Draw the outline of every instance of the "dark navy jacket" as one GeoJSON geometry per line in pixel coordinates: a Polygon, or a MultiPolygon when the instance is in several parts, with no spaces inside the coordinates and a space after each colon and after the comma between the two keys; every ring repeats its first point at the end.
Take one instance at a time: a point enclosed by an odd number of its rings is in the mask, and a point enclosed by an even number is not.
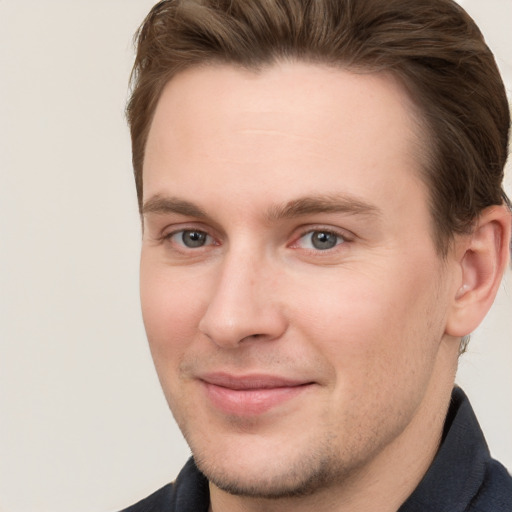
{"type": "MultiPolygon", "coordinates": [[[[469,401],[460,388],[455,388],[445,424],[442,443],[431,466],[417,488],[397,512],[512,512],[512,478],[501,464],[491,458],[487,445],[469,401]]],[[[208,512],[209,498],[208,482],[195,466],[191,458],[184,467],[175,482],[167,485],[142,501],[121,512],[208,512]]]]}

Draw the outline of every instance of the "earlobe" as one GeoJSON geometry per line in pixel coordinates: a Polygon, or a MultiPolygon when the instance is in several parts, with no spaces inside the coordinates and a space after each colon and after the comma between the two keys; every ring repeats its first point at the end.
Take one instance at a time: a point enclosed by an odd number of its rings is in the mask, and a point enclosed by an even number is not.
{"type": "Polygon", "coordinates": [[[471,234],[464,237],[460,254],[460,281],[452,302],[446,329],[446,333],[452,336],[461,337],[469,334],[475,330],[484,318],[491,306],[498,290],[509,259],[511,227],[511,212],[504,206],[492,206],[485,209],[479,217],[474,229],[471,234]]]}

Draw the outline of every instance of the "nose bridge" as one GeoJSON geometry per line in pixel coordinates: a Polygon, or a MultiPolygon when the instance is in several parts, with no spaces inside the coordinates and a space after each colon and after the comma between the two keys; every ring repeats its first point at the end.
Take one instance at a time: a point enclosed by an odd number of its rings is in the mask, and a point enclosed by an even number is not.
{"type": "Polygon", "coordinates": [[[209,303],[199,325],[200,330],[215,343],[220,346],[229,347],[235,347],[243,340],[250,338],[272,339],[280,335],[284,327],[284,321],[279,310],[276,306],[276,296],[271,290],[270,281],[273,277],[272,266],[262,252],[258,252],[248,245],[244,247],[228,250],[220,265],[219,273],[209,299],[209,303]]]}

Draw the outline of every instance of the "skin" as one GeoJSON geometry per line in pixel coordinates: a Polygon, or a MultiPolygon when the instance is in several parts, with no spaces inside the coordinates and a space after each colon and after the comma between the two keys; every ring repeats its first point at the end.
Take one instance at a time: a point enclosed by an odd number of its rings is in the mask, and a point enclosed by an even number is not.
{"type": "Polygon", "coordinates": [[[418,176],[422,164],[418,147],[424,138],[411,101],[397,82],[386,74],[355,74],[344,70],[297,62],[278,63],[257,73],[221,65],[185,70],[170,81],[162,94],[149,134],[144,163],[144,231],[141,264],[141,292],[143,316],[155,365],[168,403],[200,467],[210,481],[212,511],[257,510],[396,510],[414,489],[431,462],[437,448],[455,374],[461,325],[454,304],[459,298],[464,275],[459,244],[443,261],[435,250],[425,186],[418,176]],[[208,379],[211,374],[242,378],[275,376],[303,384],[292,396],[266,408],[275,390],[225,408],[213,399],[208,379]],[[319,249],[312,237],[335,242],[332,247],[319,249]],[[203,245],[187,246],[191,239],[203,236],[203,245]]]}

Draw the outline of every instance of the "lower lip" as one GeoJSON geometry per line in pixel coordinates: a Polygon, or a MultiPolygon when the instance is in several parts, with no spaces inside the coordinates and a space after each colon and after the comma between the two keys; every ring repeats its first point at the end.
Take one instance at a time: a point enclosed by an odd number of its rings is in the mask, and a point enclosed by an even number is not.
{"type": "Polygon", "coordinates": [[[251,416],[261,414],[296,397],[306,391],[311,386],[308,384],[304,385],[283,387],[236,390],[215,385],[209,383],[205,383],[206,394],[215,407],[226,414],[241,416],[251,416]]]}

